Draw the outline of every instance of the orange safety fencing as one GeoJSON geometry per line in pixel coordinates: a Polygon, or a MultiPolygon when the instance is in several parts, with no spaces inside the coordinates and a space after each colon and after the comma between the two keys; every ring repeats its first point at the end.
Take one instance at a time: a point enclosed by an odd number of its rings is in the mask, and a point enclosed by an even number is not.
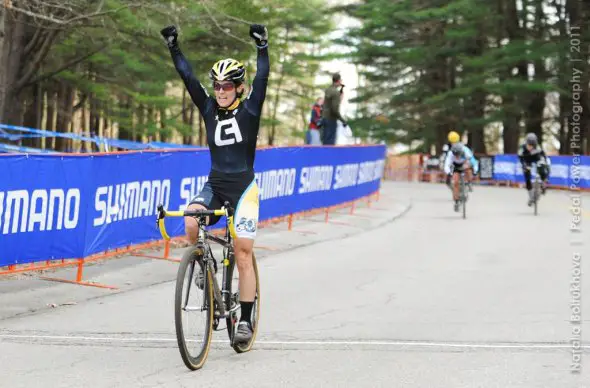
{"type": "Polygon", "coordinates": [[[391,154],[387,156],[386,165],[384,171],[384,178],[388,180],[401,181],[415,181],[419,179],[423,161],[423,157],[421,154],[401,155],[395,155],[391,154]]]}
{"type": "MultiPolygon", "coordinates": [[[[185,247],[188,243],[184,237],[175,237],[168,241],[160,240],[110,250],[84,258],[49,260],[41,262],[19,265],[11,265],[4,267],[0,267],[0,276],[14,275],[28,272],[43,271],[72,266],[77,266],[76,279],[71,280],[49,277],[39,277],[39,279],[110,289],[118,289],[118,287],[83,280],[84,264],[115,258],[125,255],[153,259],[164,260],[172,262],[180,262],[179,258],[170,257],[170,251],[174,244],[185,247]],[[139,251],[164,247],[164,252],[158,256],[139,251]]],[[[323,223],[340,223],[330,219],[330,214],[342,209],[349,208],[349,214],[360,216],[355,211],[359,203],[365,202],[370,209],[372,201],[379,201],[379,189],[367,196],[348,202],[328,207],[319,208],[264,220],[259,223],[259,228],[268,228],[280,223],[287,223],[287,230],[304,233],[315,233],[315,232],[293,229],[294,222],[299,219],[310,221],[309,217],[320,214],[324,215],[323,223]]],[[[225,229],[212,231],[211,233],[219,236],[225,234],[225,229]]],[[[255,246],[255,249],[276,250],[270,247],[255,246]]]]}

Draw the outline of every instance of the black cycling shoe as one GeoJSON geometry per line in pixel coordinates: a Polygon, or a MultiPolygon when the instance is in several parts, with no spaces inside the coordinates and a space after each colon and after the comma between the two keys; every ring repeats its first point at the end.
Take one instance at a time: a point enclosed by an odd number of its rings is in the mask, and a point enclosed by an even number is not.
{"type": "Polygon", "coordinates": [[[252,338],[253,334],[253,330],[251,324],[245,321],[240,321],[242,322],[239,322],[237,330],[234,339],[234,343],[243,344],[247,344],[252,338]]]}

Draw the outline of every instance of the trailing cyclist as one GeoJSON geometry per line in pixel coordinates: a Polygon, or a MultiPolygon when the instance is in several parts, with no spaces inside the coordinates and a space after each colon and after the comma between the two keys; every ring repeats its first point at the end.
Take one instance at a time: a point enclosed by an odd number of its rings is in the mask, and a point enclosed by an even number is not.
{"type": "MultiPolygon", "coordinates": [[[[442,167],[444,170],[444,165],[448,156],[450,152],[450,150],[453,144],[458,143],[460,140],[460,136],[456,131],[453,131],[449,132],[447,137],[448,143],[447,142],[444,146],[443,144],[443,151],[441,157],[442,163],[442,167]]],[[[451,182],[451,175],[447,173],[446,180],[446,185],[451,189],[452,189],[451,182]]]]}
{"type": "MultiPolygon", "coordinates": [[[[477,175],[478,169],[478,163],[469,147],[466,146],[458,142],[452,145],[450,152],[448,152],[445,162],[444,170],[448,177],[452,177],[453,181],[453,198],[455,202],[454,207],[455,211],[459,211],[459,175],[465,171],[466,177],[466,183],[470,184],[473,176],[472,172],[477,175]]],[[[471,186],[469,191],[472,191],[471,186]]]]}
{"type": "Polygon", "coordinates": [[[525,141],[519,148],[518,154],[526,182],[526,188],[528,192],[528,206],[532,206],[534,202],[534,194],[531,181],[532,175],[531,171],[533,162],[537,164],[537,170],[542,182],[541,186],[542,194],[545,194],[546,188],[546,184],[548,180],[550,172],[550,161],[538,141],[536,134],[532,133],[528,133],[526,136],[525,141]]]}
{"type": "MultiPolygon", "coordinates": [[[[190,65],[179,48],[176,26],[169,26],[161,30],[161,34],[165,39],[175,66],[191,97],[204,119],[211,158],[211,169],[207,182],[201,191],[189,204],[187,210],[208,209],[219,209],[227,200],[235,210],[230,230],[235,242],[234,248],[239,274],[239,288],[241,315],[235,339],[236,343],[247,343],[253,336],[251,317],[256,291],[256,279],[252,261],[252,253],[259,215],[259,191],[254,174],[254,163],[257,139],[263,104],[265,100],[270,68],[268,49],[268,34],[265,26],[255,24],[250,26],[250,37],[254,40],[257,47],[257,71],[248,94],[244,99],[246,69],[240,61],[230,58],[220,60],[213,65],[209,73],[215,95],[210,97],[205,88],[195,76],[190,65]]],[[[193,217],[185,217],[185,231],[190,242],[195,243],[198,238],[199,224],[193,217]]],[[[207,221],[208,226],[219,222],[219,217],[210,217],[207,221]]]]}

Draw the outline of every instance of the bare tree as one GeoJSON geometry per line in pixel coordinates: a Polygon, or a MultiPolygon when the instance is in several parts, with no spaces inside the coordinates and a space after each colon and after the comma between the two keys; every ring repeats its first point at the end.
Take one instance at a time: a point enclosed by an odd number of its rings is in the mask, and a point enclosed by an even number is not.
{"type": "Polygon", "coordinates": [[[119,7],[109,7],[104,0],[0,0],[0,123],[20,124],[22,113],[21,93],[25,87],[52,76],[83,61],[97,52],[106,48],[106,44],[100,44],[96,47],[90,47],[88,51],[66,62],[58,69],[47,74],[39,75],[40,68],[56,40],[67,33],[73,28],[87,25],[98,22],[106,27],[113,16],[124,9],[141,7],[166,14],[169,7],[156,0],[133,1],[129,0],[122,0],[119,7]]]}

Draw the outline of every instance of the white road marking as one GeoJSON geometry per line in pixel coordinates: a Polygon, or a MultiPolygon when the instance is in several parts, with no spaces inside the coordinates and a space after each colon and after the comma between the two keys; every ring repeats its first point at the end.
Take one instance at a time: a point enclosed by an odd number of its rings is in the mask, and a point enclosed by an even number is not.
{"type": "MultiPolygon", "coordinates": [[[[475,349],[479,348],[494,349],[571,349],[573,345],[560,343],[552,344],[522,344],[500,343],[496,344],[488,343],[462,342],[454,343],[423,341],[372,341],[368,340],[358,341],[335,340],[285,341],[260,340],[255,343],[261,345],[299,345],[322,346],[331,346],[335,345],[346,346],[392,346],[425,347],[460,348],[470,348],[475,349]]],[[[128,337],[70,336],[48,335],[32,335],[0,334],[0,339],[24,339],[37,340],[46,339],[55,340],[90,341],[129,342],[176,342],[176,338],[128,337]]],[[[228,341],[217,340],[213,340],[212,343],[228,343],[228,341]]],[[[590,349],[590,345],[581,345],[579,349],[590,349]]]]}

